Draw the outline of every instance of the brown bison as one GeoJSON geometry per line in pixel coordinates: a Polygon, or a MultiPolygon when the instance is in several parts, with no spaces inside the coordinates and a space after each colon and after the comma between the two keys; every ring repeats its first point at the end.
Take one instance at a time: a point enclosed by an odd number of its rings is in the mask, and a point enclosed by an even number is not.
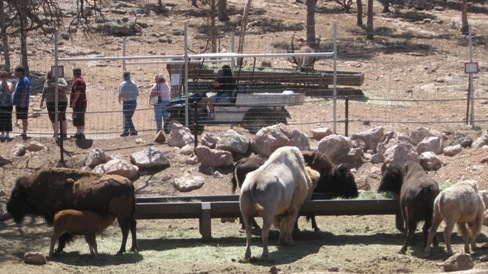
{"type": "MultiPolygon", "coordinates": [[[[391,191],[399,196],[400,209],[401,213],[400,218],[397,217],[397,228],[404,231],[404,224],[406,224],[407,231],[407,235],[403,245],[399,253],[404,254],[409,244],[414,241],[414,236],[418,221],[424,221],[423,229],[424,241],[424,245],[427,245],[429,229],[432,222],[434,203],[435,198],[440,192],[438,184],[433,178],[429,177],[427,173],[419,163],[411,161],[403,165],[394,163],[390,164],[384,164],[382,167],[382,179],[378,191],[391,191]]],[[[437,239],[435,239],[435,244],[437,244],[437,239]]]]}
{"type": "Polygon", "coordinates": [[[105,218],[98,214],[92,211],[81,211],[70,209],[66,209],[55,214],[54,221],[54,228],[49,251],[49,256],[53,255],[54,246],[56,242],[63,234],[68,233],[75,235],[84,235],[87,243],[88,243],[91,255],[98,257],[98,252],[97,248],[96,235],[104,231],[109,225],[113,223],[115,216],[110,215],[105,218]]]}
{"type": "MultiPolygon", "coordinates": [[[[43,216],[48,223],[52,225],[56,211],[67,209],[72,209],[95,212],[104,217],[111,215],[116,216],[123,235],[121,247],[117,254],[122,254],[125,250],[129,230],[131,231],[132,241],[131,251],[136,251],[137,247],[136,230],[134,186],[130,180],[122,176],[97,174],[92,172],[63,168],[49,168],[32,175],[18,178],[7,205],[7,210],[16,223],[20,224],[26,215],[43,216]]],[[[68,233],[60,237],[57,252],[62,252],[67,242],[72,239],[72,235],[68,233]]]]}

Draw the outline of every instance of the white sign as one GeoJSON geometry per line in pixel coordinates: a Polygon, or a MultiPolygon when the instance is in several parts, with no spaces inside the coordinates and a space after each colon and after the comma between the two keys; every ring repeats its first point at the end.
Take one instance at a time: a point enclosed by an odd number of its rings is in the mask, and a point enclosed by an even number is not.
{"type": "Polygon", "coordinates": [[[465,73],[478,73],[479,71],[478,62],[466,62],[465,65],[465,73]]]}
{"type": "Polygon", "coordinates": [[[176,85],[176,86],[180,84],[180,78],[179,74],[171,74],[170,79],[171,77],[171,85],[176,85]]]}

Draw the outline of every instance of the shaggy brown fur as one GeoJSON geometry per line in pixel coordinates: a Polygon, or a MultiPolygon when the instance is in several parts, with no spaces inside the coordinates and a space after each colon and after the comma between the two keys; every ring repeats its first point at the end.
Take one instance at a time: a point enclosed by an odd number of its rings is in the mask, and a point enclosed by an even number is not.
{"type": "MultiPolygon", "coordinates": [[[[114,215],[117,219],[122,232],[122,243],[118,254],[124,253],[129,231],[130,229],[132,237],[131,251],[136,251],[137,247],[136,230],[134,186],[130,180],[122,176],[98,174],[92,172],[65,168],[48,168],[29,176],[18,178],[7,205],[7,210],[17,223],[21,223],[26,215],[43,216],[49,224],[53,223],[55,213],[63,209],[90,210],[103,216],[114,215]]],[[[72,237],[71,233],[67,233],[60,238],[57,252],[61,252],[67,243],[72,237]]]]}
{"type": "Polygon", "coordinates": [[[104,217],[92,211],[81,211],[69,209],[57,212],[54,218],[54,228],[49,251],[49,256],[53,255],[54,246],[56,242],[63,234],[68,233],[75,235],[84,235],[89,247],[91,255],[98,257],[98,253],[96,239],[96,235],[101,233],[111,224],[113,223],[115,216],[111,215],[104,217]]]}

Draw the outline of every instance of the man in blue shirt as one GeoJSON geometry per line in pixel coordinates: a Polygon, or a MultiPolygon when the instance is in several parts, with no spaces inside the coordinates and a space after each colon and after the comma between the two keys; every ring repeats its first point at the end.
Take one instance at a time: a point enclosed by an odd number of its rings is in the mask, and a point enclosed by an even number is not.
{"type": "Polygon", "coordinates": [[[17,66],[14,71],[14,75],[18,80],[15,87],[13,94],[13,104],[16,108],[16,117],[18,120],[22,120],[22,125],[23,133],[20,135],[24,140],[27,139],[28,117],[28,112],[30,95],[30,91],[31,87],[29,79],[26,77],[24,68],[21,66],[17,66]]]}
{"type": "Polygon", "coordinates": [[[136,135],[138,134],[132,121],[133,116],[137,105],[137,96],[139,95],[139,91],[137,86],[130,78],[130,71],[123,71],[123,80],[119,86],[119,94],[118,99],[119,103],[123,102],[123,131],[120,136],[124,137],[130,135],[136,135]]]}

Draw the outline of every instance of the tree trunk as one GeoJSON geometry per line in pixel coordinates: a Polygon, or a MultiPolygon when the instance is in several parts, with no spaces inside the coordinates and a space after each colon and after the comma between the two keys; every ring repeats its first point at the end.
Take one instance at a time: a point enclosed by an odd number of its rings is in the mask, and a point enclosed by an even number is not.
{"type": "Polygon", "coordinates": [[[21,54],[20,59],[21,57],[20,63],[24,68],[26,76],[27,75],[29,75],[28,57],[27,50],[27,29],[26,31],[27,25],[27,17],[24,11],[19,11],[20,19],[20,34],[21,46],[20,44],[21,50],[21,54]]]}
{"type": "Polygon", "coordinates": [[[5,25],[6,17],[4,10],[4,1],[0,0],[0,28],[2,37],[3,55],[5,64],[4,69],[9,72],[10,72],[11,68],[10,57],[10,52],[8,40],[8,36],[6,34],[6,29],[5,25]]]}
{"type": "Polygon", "coordinates": [[[306,20],[307,24],[306,28],[307,36],[307,45],[312,48],[314,49],[316,47],[316,43],[315,22],[315,8],[317,0],[308,0],[306,1],[307,9],[307,16],[306,20]]]}
{"type": "Polygon", "coordinates": [[[390,0],[385,0],[384,5],[384,7],[382,11],[383,13],[390,12],[389,8],[390,0]]]}
{"type": "MultiPolygon", "coordinates": [[[[240,26],[240,32],[238,46],[237,52],[239,53],[243,53],[243,50],[245,38],[246,29],[248,20],[248,15],[252,0],[246,0],[242,18],[240,26]]],[[[237,64],[240,68],[243,64],[243,59],[238,57],[237,62],[237,64]]]]}
{"type": "Polygon", "coordinates": [[[363,13],[362,0],[358,0],[356,1],[357,3],[357,26],[358,26],[362,27],[363,25],[362,17],[363,13]]]}
{"type": "Polygon", "coordinates": [[[374,35],[373,18],[373,0],[368,0],[368,4],[367,19],[367,39],[373,40],[374,39],[374,35]]]}
{"type": "Polygon", "coordinates": [[[469,27],[467,15],[468,5],[467,0],[463,0],[462,5],[462,23],[461,32],[466,35],[469,33],[469,27]]]}
{"type": "Polygon", "coordinates": [[[217,35],[215,19],[216,11],[216,5],[215,1],[218,1],[216,0],[211,0],[210,3],[210,18],[211,36],[212,34],[211,41],[211,49],[213,53],[219,52],[217,50],[217,35]]]}
{"type": "Polygon", "coordinates": [[[218,19],[221,21],[227,21],[230,19],[228,15],[227,14],[227,0],[218,0],[218,19]]]}

